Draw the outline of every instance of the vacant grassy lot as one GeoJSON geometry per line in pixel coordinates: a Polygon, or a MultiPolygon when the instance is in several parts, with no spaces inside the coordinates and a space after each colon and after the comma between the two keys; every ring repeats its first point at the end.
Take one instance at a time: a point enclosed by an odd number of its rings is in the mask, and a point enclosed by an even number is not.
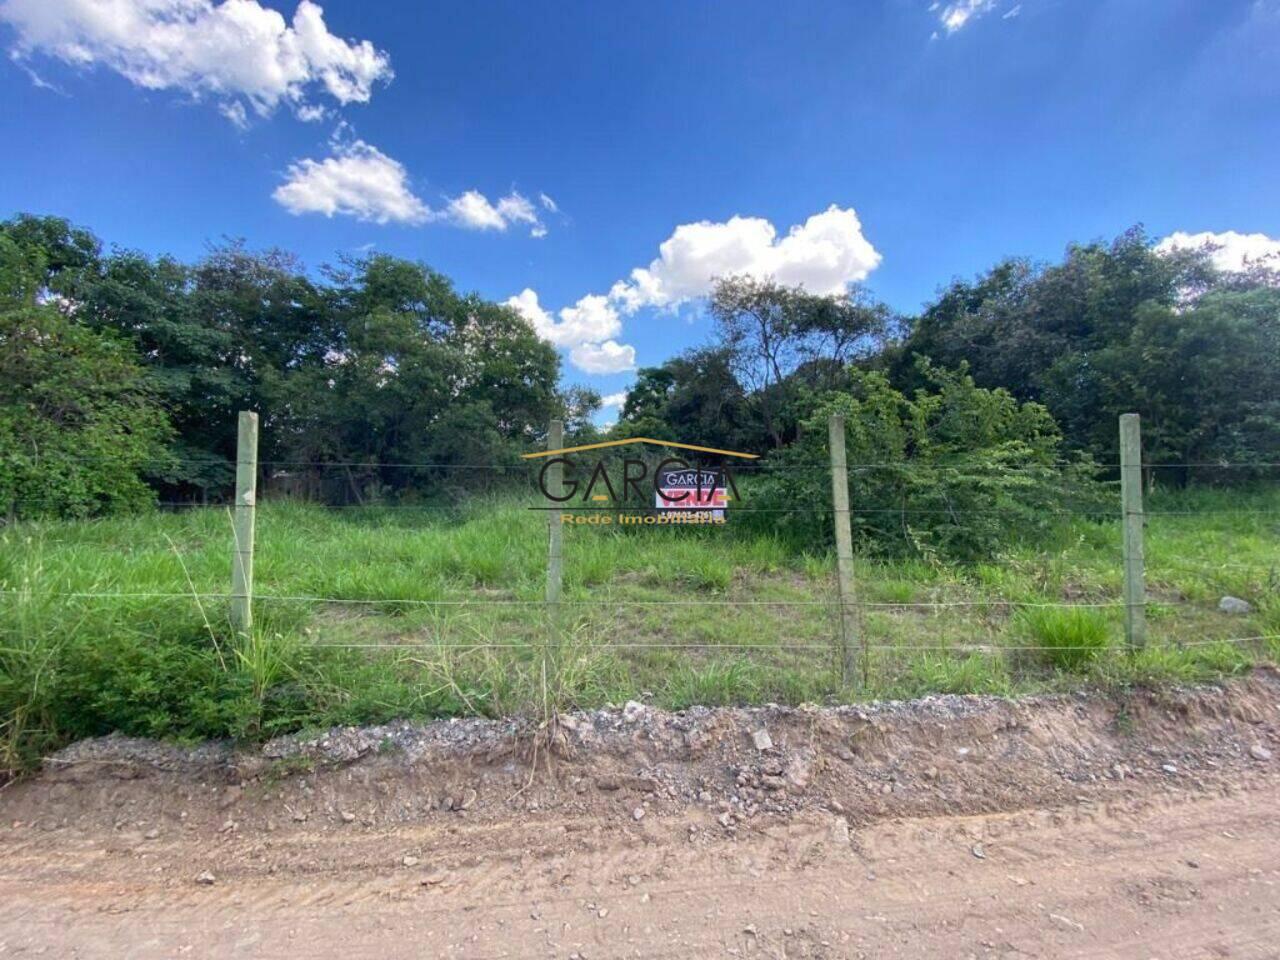
{"type": "Polygon", "coordinates": [[[988,562],[955,564],[861,558],[857,562],[859,675],[842,681],[836,666],[839,632],[833,557],[824,546],[810,552],[729,526],[721,529],[565,529],[565,601],[555,631],[542,604],[546,548],[545,516],[510,498],[473,501],[463,508],[327,508],[281,503],[259,507],[254,635],[236,639],[227,625],[231,525],[225,509],[193,509],[98,521],[18,524],[0,530],[0,707],[7,768],[67,738],[117,729],[147,735],[258,735],[305,726],[470,712],[492,714],[649,697],[662,704],[877,698],[935,692],[1009,692],[1082,682],[1123,683],[1189,679],[1239,671],[1280,649],[1275,639],[1230,644],[1229,639],[1280,635],[1280,490],[1253,493],[1197,491],[1158,495],[1148,501],[1149,648],[1134,657],[1123,653],[1119,518],[1065,516],[1050,537],[1014,546],[988,562]],[[1229,616],[1216,608],[1226,593],[1248,600],[1255,612],[1229,616]]]}

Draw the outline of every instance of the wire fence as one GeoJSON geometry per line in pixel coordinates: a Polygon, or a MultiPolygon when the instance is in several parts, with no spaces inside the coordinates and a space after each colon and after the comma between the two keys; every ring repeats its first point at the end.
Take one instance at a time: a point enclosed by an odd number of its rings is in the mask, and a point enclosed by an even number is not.
{"type": "MultiPolygon", "coordinates": [[[[619,651],[786,651],[843,656],[846,670],[853,654],[996,656],[1097,650],[1097,644],[1039,643],[1033,637],[977,642],[968,634],[982,626],[965,619],[961,635],[946,642],[928,642],[928,637],[887,642],[885,626],[860,618],[852,627],[845,615],[969,613],[1006,620],[1022,611],[1085,611],[1124,619],[1130,647],[1134,646],[1134,625],[1155,610],[1184,608],[1199,617],[1169,645],[1178,649],[1269,644],[1280,639],[1280,633],[1255,626],[1276,620],[1248,619],[1242,635],[1213,636],[1228,623],[1204,623],[1214,610],[1207,601],[1147,590],[1166,583],[1168,571],[1265,581],[1263,601],[1273,603],[1280,580],[1280,551],[1264,561],[1172,559],[1139,551],[1140,600],[1129,600],[1134,573],[1133,548],[1126,537],[1124,551],[1114,556],[1114,576],[1080,587],[1083,598],[1063,599],[987,596],[915,598],[915,590],[975,590],[983,584],[921,582],[899,599],[866,599],[856,579],[878,569],[907,580],[918,568],[1028,572],[1046,570],[1058,561],[1051,557],[970,559],[854,556],[847,571],[840,556],[836,573],[825,566],[826,547],[820,551],[819,575],[800,585],[808,596],[773,598],[754,595],[641,597],[614,595],[608,585],[596,584],[588,596],[551,596],[497,596],[477,591],[473,596],[332,596],[312,592],[182,589],[180,582],[171,590],[72,589],[3,585],[0,596],[10,603],[87,601],[104,604],[161,601],[188,603],[229,605],[233,625],[248,630],[253,609],[288,605],[462,612],[490,618],[497,611],[539,611],[538,624],[524,623],[525,637],[466,640],[451,639],[444,630],[428,636],[399,634],[386,640],[311,638],[312,647],[372,651],[429,651],[534,650],[579,627],[564,611],[597,614],[613,610],[711,611],[716,618],[747,611],[752,640],[610,636],[608,622],[595,624],[604,649],[619,651]],[[796,617],[816,639],[799,642],[776,634],[796,617]],[[1117,578],[1124,578],[1125,591],[1116,591],[1117,578]],[[766,614],[787,619],[757,619],[766,614]]],[[[286,488],[289,471],[368,471],[423,470],[471,476],[481,473],[531,482],[544,471],[544,463],[371,462],[364,460],[275,460],[253,461],[252,474],[286,488]]],[[[371,519],[383,513],[471,517],[484,496],[461,502],[379,501],[375,495],[359,502],[305,504],[371,519]]],[[[1021,511],[998,507],[859,506],[856,500],[847,510],[835,509],[835,524],[862,517],[944,518],[1017,517],[1021,511]]],[[[1140,511],[1142,524],[1226,518],[1263,522],[1280,514],[1273,506],[1198,506],[1140,511]]],[[[257,497],[256,480],[250,495],[214,503],[167,499],[155,504],[166,511],[264,511],[269,539],[272,511],[298,505],[294,497],[257,497]]],[[[667,513],[672,508],[658,504],[533,503],[521,506],[546,515],[548,528],[568,514],[667,513]]],[[[1041,516],[1120,527],[1133,513],[1117,504],[1111,509],[1070,506],[1036,508],[1041,516]]],[[[1136,459],[1100,468],[1250,470],[1280,469],[1280,462],[1223,462],[1147,463],[1136,459]]],[[[823,479],[834,463],[752,462],[733,466],[746,477],[806,471],[823,479]]],[[[726,506],[729,517],[812,513],[813,505],[755,507],[748,502],[726,506]]],[[[909,471],[911,462],[842,463],[849,476],[879,470],[909,471]]],[[[234,564],[253,560],[253,535],[247,543],[227,543],[234,564]]],[[[192,459],[185,462],[235,471],[237,461],[192,459]]],[[[51,502],[49,498],[25,497],[12,501],[33,506],[51,502]]],[[[541,518],[525,532],[546,537],[541,518]]],[[[1028,473],[1072,462],[1028,465],[1028,473]]],[[[510,627],[497,617],[497,629],[510,627]]]]}

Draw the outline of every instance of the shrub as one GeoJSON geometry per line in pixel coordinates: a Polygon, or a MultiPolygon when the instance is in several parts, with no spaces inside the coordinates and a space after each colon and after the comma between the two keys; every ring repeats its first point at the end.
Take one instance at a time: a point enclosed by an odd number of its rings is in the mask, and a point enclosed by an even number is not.
{"type": "Polygon", "coordinates": [[[833,523],[828,462],[828,418],[833,414],[844,415],[854,538],[865,553],[971,559],[991,556],[1012,540],[1033,538],[1048,528],[1065,509],[1099,507],[1103,488],[1093,478],[1093,464],[1086,459],[1063,463],[1059,429],[1042,405],[1019,402],[1006,391],[978,388],[965,371],[940,371],[921,361],[920,367],[933,386],[908,398],[878,372],[854,374],[850,391],[829,394],[817,404],[795,444],[773,456],[744,492],[744,499],[759,512],[743,512],[749,526],[774,528],[808,546],[832,540],[833,523]]]}

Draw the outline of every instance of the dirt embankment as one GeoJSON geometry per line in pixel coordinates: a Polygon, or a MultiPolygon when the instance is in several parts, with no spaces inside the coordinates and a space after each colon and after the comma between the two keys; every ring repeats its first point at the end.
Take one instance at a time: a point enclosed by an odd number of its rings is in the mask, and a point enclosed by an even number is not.
{"type": "Polygon", "coordinates": [[[334,730],[315,738],[284,738],[247,752],[216,744],[187,749],[118,738],[84,742],[50,759],[41,776],[0,792],[0,955],[105,956],[419,956],[488,957],[916,956],[1279,957],[1280,953],[1280,675],[1263,670],[1226,686],[1112,696],[1098,693],[1011,701],[951,696],[849,708],[696,709],[672,715],[643,706],[569,715],[550,728],[481,720],[334,730]]]}

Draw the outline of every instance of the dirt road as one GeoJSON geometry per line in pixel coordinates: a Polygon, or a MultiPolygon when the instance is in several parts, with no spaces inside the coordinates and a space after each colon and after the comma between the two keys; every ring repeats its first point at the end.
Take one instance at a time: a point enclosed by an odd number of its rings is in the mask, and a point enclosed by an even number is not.
{"type": "Polygon", "coordinates": [[[648,733],[621,720],[595,723],[622,736],[626,749],[614,750],[611,732],[589,757],[578,745],[528,783],[523,763],[453,747],[447,768],[438,754],[352,759],[327,767],[288,758],[267,769],[221,758],[125,764],[135,744],[76,754],[38,779],[0,792],[0,956],[94,957],[479,958],[765,957],[1044,958],[1280,958],[1280,764],[1275,761],[1280,681],[1268,674],[1230,689],[1141,704],[1073,699],[968,708],[916,707],[809,725],[810,740],[799,740],[803,712],[706,714],[720,738],[677,765],[653,729],[680,719],[652,716],[648,733]],[[757,790],[746,762],[725,763],[725,749],[741,759],[762,753],[765,787],[757,790]],[[785,758],[812,750],[811,773],[801,784],[785,758]],[[762,752],[744,731],[764,723],[777,743],[762,752]],[[849,730],[879,730],[873,749],[849,730]],[[430,795],[423,813],[404,798],[430,795]]]}

